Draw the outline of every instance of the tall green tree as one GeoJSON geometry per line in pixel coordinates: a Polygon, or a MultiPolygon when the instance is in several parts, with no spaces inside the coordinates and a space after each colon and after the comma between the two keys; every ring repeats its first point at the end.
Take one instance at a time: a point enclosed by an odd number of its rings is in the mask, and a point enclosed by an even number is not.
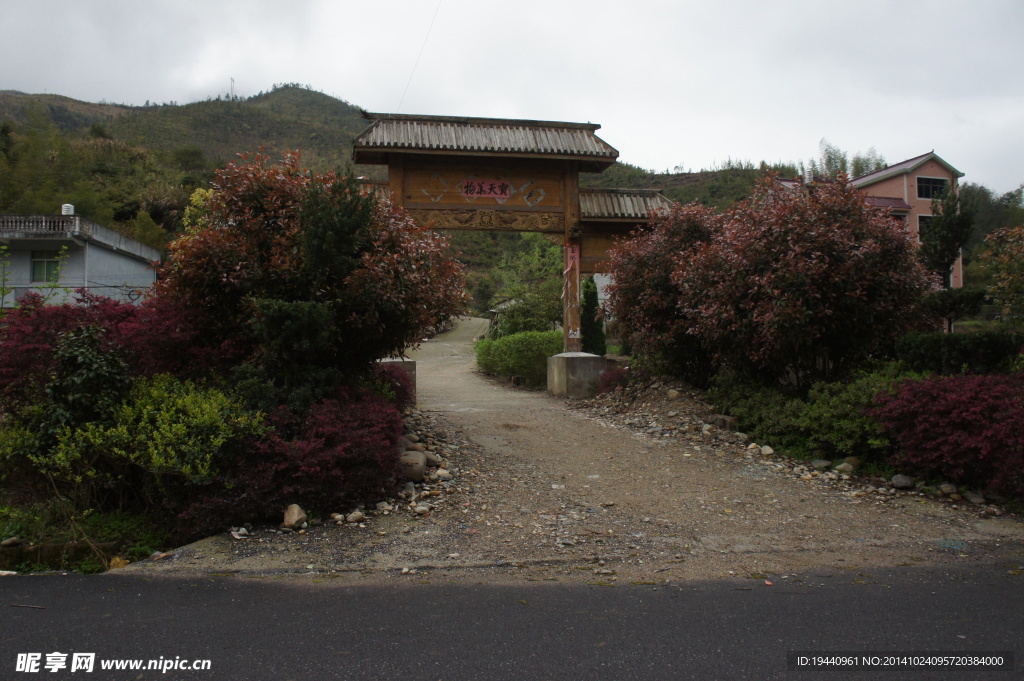
{"type": "Polygon", "coordinates": [[[837,178],[842,175],[854,178],[886,167],[885,159],[871,146],[867,152],[856,152],[851,158],[847,152],[832,144],[823,138],[819,145],[819,157],[810,161],[809,166],[815,177],[830,178],[837,178]]]}
{"type": "Polygon", "coordinates": [[[582,351],[588,353],[603,356],[607,351],[607,347],[603,321],[600,316],[597,284],[593,276],[589,276],[583,281],[582,292],[581,319],[582,351]]]}
{"type": "Polygon", "coordinates": [[[1024,225],[996,230],[985,241],[986,249],[980,259],[983,266],[991,271],[993,276],[993,284],[990,290],[996,301],[1003,306],[1006,314],[1010,315],[1016,310],[1018,314],[1024,307],[1024,225]]]}
{"type": "Polygon", "coordinates": [[[973,256],[981,253],[986,236],[1000,229],[1024,224],[1024,185],[998,196],[986,187],[972,183],[963,183],[959,189],[962,202],[971,204],[975,209],[974,230],[964,249],[965,260],[973,260],[973,256]]]}
{"type": "Polygon", "coordinates": [[[961,250],[972,234],[976,209],[971,203],[962,199],[959,192],[950,187],[939,196],[932,199],[932,217],[919,235],[921,244],[917,254],[926,268],[940,277],[944,288],[950,288],[952,280],[952,267],[961,254],[961,250]]]}

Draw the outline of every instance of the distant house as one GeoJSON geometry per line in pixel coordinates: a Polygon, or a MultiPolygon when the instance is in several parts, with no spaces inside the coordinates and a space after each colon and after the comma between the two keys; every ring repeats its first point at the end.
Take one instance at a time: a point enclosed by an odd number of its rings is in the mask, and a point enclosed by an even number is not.
{"type": "Polygon", "coordinates": [[[75,289],[83,288],[94,294],[125,301],[137,302],[155,281],[154,263],[160,260],[159,251],[102,226],[72,214],[56,216],[0,216],[0,287],[3,291],[2,306],[11,307],[29,292],[41,293],[53,304],[73,299],[75,289]]]}
{"type": "MultiPolygon", "coordinates": [[[[964,174],[936,155],[933,151],[850,180],[850,184],[865,194],[869,204],[886,210],[895,217],[904,221],[910,234],[920,243],[920,232],[927,229],[931,216],[932,199],[940,195],[948,188],[956,191],[958,180],[964,174]]],[[[963,277],[962,260],[958,260],[953,267],[952,287],[962,287],[963,277]]]]}

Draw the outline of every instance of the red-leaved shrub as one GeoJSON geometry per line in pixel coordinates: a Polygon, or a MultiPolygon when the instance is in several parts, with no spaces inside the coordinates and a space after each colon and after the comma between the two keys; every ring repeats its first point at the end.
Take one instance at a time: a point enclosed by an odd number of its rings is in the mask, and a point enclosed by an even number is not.
{"type": "Polygon", "coordinates": [[[901,383],[894,394],[882,393],[875,399],[879,406],[870,413],[883,424],[901,449],[891,462],[909,471],[947,479],[955,483],[1024,498],[1024,374],[946,377],[901,383]]]}
{"type": "Polygon", "coordinates": [[[614,276],[609,286],[609,298],[606,311],[622,328],[624,338],[635,353],[654,363],[661,370],[679,376],[696,385],[705,384],[713,370],[709,353],[692,332],[695,322],[690,316],[683,314],[679,307],[680,291],[672,279],[678,260],[688,259],[720,229],[721,217],[711,208],[692,203],[685,206],[674,205],[668,210],[651,213],[649,227],[634,231],[629,238],[618,242],[609,255],[614,276]]]}
{"type": "Polygon", "coordinates": [[[375,364],[374,370],[371,375],[372,380],[393,394],[393,401],[396,407],[401,410],[415,402],[415,386],[409,373],[401,364],[386,362],[375,364]]]}
{"type": "Polygon", "coordinates": [[[402,417],[394,406],[369,392],[340,389],[334,398],[314,403],[303,419],[282,406],[268,419],[276,429],[250,447],[247,455],[241,456],[206,499],[189,507],[182,515],[181,540],[223,529],[228,524],[268,520],[280,521],[281,513],[288,504],[297,503],[309,512],[320,513],[346,510],[356,503],[381,498],[394,491],[400,470],[398,445],[403,429],[402,417]]]}
{"type": "Polygon", "coordinates": [[[47,305],[41,296],[31,293],[19,301],[19,306],[8,312],[0,322],[0,404],[10,404],[38,397],[53,373],[54,350],[60,334],[92,325],[105,329],[104,341],[120,349],[134,376],[146,376],[167,373],[180,377],[196,377],[211,368],[228,366],[243,354],[226,347],[207,347],[201,342],[192,311],[166,298],[151,298],[139,305],[113,300],[80,290],[74,303],[47,305]]]}
{"type": "Polygon", "coordinates": [[[611,392],[619,388],[628,385],[630,377],[630,373],[628,368],[616,368],[614,369],[607,369],[599,374],[595,394],[601,394],[611,392]]]}

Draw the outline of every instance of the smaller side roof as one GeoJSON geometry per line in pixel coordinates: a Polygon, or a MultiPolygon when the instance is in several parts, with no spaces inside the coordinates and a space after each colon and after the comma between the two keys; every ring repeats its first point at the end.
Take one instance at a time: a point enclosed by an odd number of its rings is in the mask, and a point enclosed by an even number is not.
{"type": "Polygon", "coordinates": [[[670,208],[672,204],[670,200],[655,190],[581,188],[579,193],[581,219],[585,221],[645,221],[650,211],[670,208]]]}
{"type": "Polygon", "coordinates": [[[600,172],[614,163],[619,152],[594,134],[601,127],[596,124],[525,120],[367,113],[370,124],[353,142],[353,158],[356,163],[371,164],[386,164],[389,153],[436,154],[503,157],[525,157],[581,161],[581,171],[600,172]]]}
{"type": "Polygon", "coordinates": [[[956,178],[963,177],[964,173],[960,172],[932,151],[927,153],[886,167],[858,177],[851,180],[850,184],[855,187],[864,187],[894,176],[911,172],[925,163],[934,160],[946,168],[956,178]]]}
{"type": "Polygon", "coordinates": [[[868,205],[876,208],[880,208],[891,211],[899,211],[908,212],[911,210],[911,206],[905,202],[902,198],[888,197],[866,196],[864,200],[868,205]]]}

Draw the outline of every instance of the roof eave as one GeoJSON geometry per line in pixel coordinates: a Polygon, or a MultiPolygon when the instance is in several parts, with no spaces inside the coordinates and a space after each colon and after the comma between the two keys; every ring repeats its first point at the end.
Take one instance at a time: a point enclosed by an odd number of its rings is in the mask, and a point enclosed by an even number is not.
{"type": "Polygon", "coordinates": [[[944,167],[958,180],[966,174],[957,169],[933,152],[921,156],[915,164],[901,168],[897,167],[906,162],[905,160],[890,167],[850,180],[850,185],[857,188],[869,186],[889,178],[913,172],[922,165],[930,160],[934,160],[944,167]]]}
{"type": "Polygon", "coordinates": [[[509,158],[575,162],[579,163],[581,172],[601,172],[614,165],[616,158],[596,156],[584,156],[569,154],[559,154],[458,150],[438,149],[434,150],[422,149],[411,149],[399,147],[353,147],[353,162],[357,164],[370,165],[390,165],[390,156],[433,156],[483,158],[509,158]]]}
{"type": "Polygon", "coordinates": [[[402,114],[396,114],[364,112],[363,117],[372,123],[358,136],[360,136],[383,120],[410,121],[422,121],[438,123],[448,123],[466,125],[497,126],[515,126],[545,128],[574,129],[594,131],[601,129],[601,124],[523,119],[510,119],[475,117],[402,114]]]}

